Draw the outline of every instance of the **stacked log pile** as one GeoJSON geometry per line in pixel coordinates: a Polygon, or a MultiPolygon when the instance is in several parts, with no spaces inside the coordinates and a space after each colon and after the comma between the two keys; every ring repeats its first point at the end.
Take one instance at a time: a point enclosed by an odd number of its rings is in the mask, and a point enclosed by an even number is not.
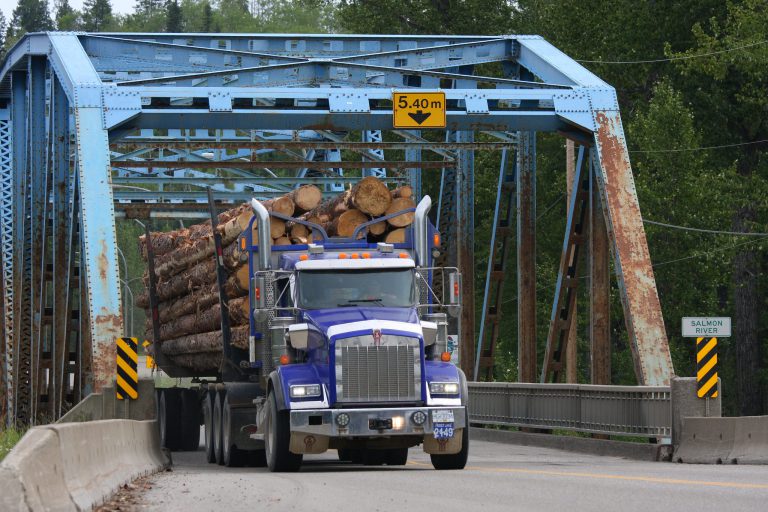
{"type": "MultiPolygon", "coordinates": [[[[221,317],[214,251],[213,228],[208,222],[169,232],[157,232],[150,234],[154,260],[158,306],[159,339],[154,339],[148,290],[137,297],[136,303],[147,311],[146,338],[155,342],[154,348],[169,358],[174,365],[201,373],[214,372],[220,367],[222,354],[220,322],[221,317]]],[[[313,185],[302,186],[283,196],[262,203],[268,210],[320,225],[330,236],[351,237],[358,226],[373,219],[415,207],[411,186],[402,186],[392,190],[375,177],[366,177],[349,189],[322,203],[322,191],[313,185]]],[[[238,240],[250,223],[253,213],[249,203],[219,214],[215,228],[222,238],[223,259],[227,274],[225,289],[227,295],[233,346],[247,351],[249,314],[247,252],[242,250],[238,240]]],[[[359,236],[367,236],[369,241],[401,242],[405,240],[406,227],[413,223],[414,213],[406,213],[373,224],[359,236]]],[[[322,237],[302,224],[271,217],[271,237],[274,245],[305,244],[322,237]]],[[[139,239],[140,253],[146,262],[148,240],[142,235],[139,239]]],[[[255,244],[259,238],[255,221],[252,235],[255,244]]],[[[144,283],[148,289],[149,277],[145,270],[144,283]]]]}

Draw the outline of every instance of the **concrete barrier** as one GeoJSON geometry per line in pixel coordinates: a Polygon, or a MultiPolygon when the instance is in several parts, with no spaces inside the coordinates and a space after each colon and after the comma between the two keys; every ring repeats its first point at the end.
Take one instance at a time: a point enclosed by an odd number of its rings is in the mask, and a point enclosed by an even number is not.
{"type": "Polygon", "coordinates": [[[730,457],[735,463],[742,464],[768,464],[768,416],[758,416],[754,417],[746,417],[736,418],[735,428],[734,445],[730,457]]]}
{"type": "Polygon", "coordinates": [[[156,409],[154,380],[149,379],[140,379],[138,385],[139,398],[135,400],[117,400],[114,385],[105,387],[101,393],[93,393],[89,395],[59,419],[57,423],[82,422],[109,419],[149,420],[156,419],[156,409]]]}
{"type": "Polygon", "coordinates": [[[683,418],[678,445],[673,456],[673,461],[677,462],[703,464],[726,464],[732,462],[730,455],[734,445],[736,418],[721,417],[709,418],[693,417],[695,418],[683,418]]]}
{"type": "Polygon", "coordinates": [[[39,510],[88,510],[102,503],[122,485],[140,476],[154,472],[166,466],[169,462],[160,449],[159,434],[155,421],[106,420],[81,423],[56,424],[32,428],[0,464],[0,510],[16,511],[39,510]]]}

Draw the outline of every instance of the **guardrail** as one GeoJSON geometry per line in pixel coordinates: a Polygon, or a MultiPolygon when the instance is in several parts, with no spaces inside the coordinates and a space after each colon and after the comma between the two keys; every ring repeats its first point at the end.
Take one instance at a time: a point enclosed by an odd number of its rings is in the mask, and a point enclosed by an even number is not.
{"type": "Polygon", "coordinates": [[[469,410],[470,422],[474,424],[499,425],[541,429],[558,429],[598,434],[669,438],[672,432],[671,387],[519,383],[469,382],[469,410]]]}

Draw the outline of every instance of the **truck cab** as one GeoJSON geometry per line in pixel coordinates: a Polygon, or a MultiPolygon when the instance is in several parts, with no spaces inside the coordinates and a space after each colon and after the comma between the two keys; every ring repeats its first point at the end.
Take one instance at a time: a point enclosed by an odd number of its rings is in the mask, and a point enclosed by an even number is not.
{"type": "Polygon", "coordinates": [[[253,241],[253,233],[269,234],[270,213],[256,200],[252,201],[255,225],[245,231],[244,244],[248,249],[251,284],[251,335],[249,340],[250,364],[260,367],[262,395],[256,398],[256,430],[250,438],[263,442],[267,464],[272,471],[298,471],[304,454],[317,454],[336,448],[341,459],[368,464],[405,465],[409,447],[421,445],[437,469],[463,469],[468,453],[467,389],[465,375],[450,360],[448,349],[448,324],[459,313],[460,277],[456,269],[431,267],[433,252],[439,250],[439,236],[426,218],[431,202],[426,196],[415,209],[415,221],[404,244],[369,243],[356,234],[348,239],[329,238],[320,226],[307,224],[315,236],[314,243],[304,245],[272,246],[265,236],[253,241]]]}

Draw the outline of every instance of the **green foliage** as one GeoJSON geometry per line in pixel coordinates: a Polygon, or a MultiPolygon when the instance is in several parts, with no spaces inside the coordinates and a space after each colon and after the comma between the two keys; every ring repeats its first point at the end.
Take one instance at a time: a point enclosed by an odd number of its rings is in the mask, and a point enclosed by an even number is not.
{"type": "Polygon", "coordinates": [[[168,0],[166,7],[166,32],[173,33],[183,32],[183,27],[182,12],[177,0],[168,0]]]}
{"type": "Polygon", "coordinates": [[[49,30],[53,28],[53,24],[49,14],[48,0],[20,0],[13,12],[8,32],[6,43],[7,47],[11,45],[27,32],[33,32],[49,30]]]}
{"type": "Polygon", "coordinates": [[[14,427],[6,429],[0,429],[0,460],[1,462],[4,458],[24,435],[25,431],[24,429],[18,429],[14,427]]]}
{"type": "Polygon", "coordinates": [[[109,29],[113,21],[112,8],[109,0],[85,0],[83,5],[82,20],[82,28],[86,31],[104,31],[109,29]]]}

